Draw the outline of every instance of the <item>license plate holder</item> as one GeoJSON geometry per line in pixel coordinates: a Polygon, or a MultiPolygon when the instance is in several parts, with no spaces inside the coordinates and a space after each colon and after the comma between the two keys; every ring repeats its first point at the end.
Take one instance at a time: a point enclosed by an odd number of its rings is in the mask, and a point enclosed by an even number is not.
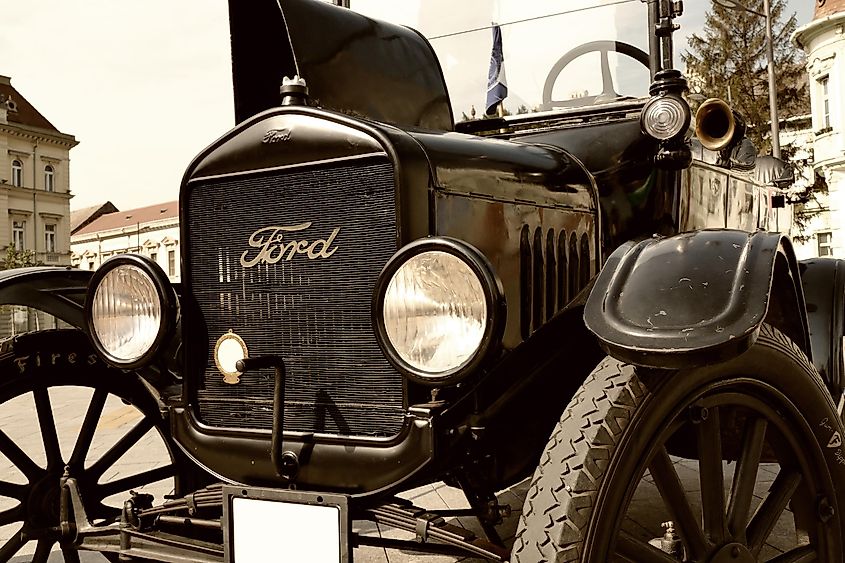
{"type": "Polygon", "coordinates": [[[229,486],[222,488],[223,502],[224,563],[262,563],[270,561],[306,561],[318,563],[351,563],[350,525],[348,505],[348,497],[344,495],[262,488],[229,486]]]}

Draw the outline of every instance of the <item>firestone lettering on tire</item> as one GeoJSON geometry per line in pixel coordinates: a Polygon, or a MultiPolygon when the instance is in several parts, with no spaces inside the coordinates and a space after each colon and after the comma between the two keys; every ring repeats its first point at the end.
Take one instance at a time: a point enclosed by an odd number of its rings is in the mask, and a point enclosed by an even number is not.
{"type": "MultiPolygon", "coordinates": [[[[59,352],[55,353],[41,353],[34,355],[28,355],[15,357],[13,361],[21,375],[29,370],[42,367],[42,364],[48,364],[54,366],[63,364],[72,365],[76,365],[80,354],[76,352],[59,352]],[[45,359],[50,358],[49,362],[46,361],[42,362],[42,354],[45,359]]],[[[86,355],[86,365],[92,366],[99,362],[96,354],[91,353],[86,355]]]]}

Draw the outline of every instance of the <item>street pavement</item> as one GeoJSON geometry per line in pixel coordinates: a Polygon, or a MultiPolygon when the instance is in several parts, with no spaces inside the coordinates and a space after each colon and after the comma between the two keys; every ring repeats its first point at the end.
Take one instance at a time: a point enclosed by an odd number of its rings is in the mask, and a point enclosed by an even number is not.
{"type": "MultiPolygon", "coordinates": [[[[33,461],[43,467],[47,463],[32,395],[27,394],[0,405],[0,427],[33,461]]],[[[51,389],[50,396],[64,459],[68,457],[72,450],[93,392],[88,388],[64,387],[51,389]]],[[[634,495],[625,529],[643,538],[654,538],[662,535],[661,523],[670,519],[656,489],[647,474],[634,495]]],[[[95,460],[138,422],[141,415],[136,409],[110,395],[100,419],[88,459],[95,460]]],[[[107,472],[101,482],[106,482],[138,473],[167,463],[166,451],[156,431],[150,431],[107,472]]],[[[441,483],[434,483],[403,494],[417,506],[432,510],[468,508],[468,504],[461,491],[441,483]]],[[[435,563],[456,561],[454,557],[422,554],[413,551],[367,547],[355,548],[354,557],[356,563],[389,563],[412,562],[435,563]]],[[[499,528],[499,533],[510,547],[528,486],[527,480],[498,494],[500,503],[512,506],[512,514],[499,528]]],[[[765,560],[788,548],[796,540],[790,512],[786,510],[762,555],[765,560]]],[[[692,505],[697,506],[700,490],[696,461],[675,459],[676,470],[692,505]]],[[[368,523],[356,527],[357,532],[397,539],[413,539],[412,534],[368,523]]],[[[0,453],[0,482],[25,483],[23,475],[0,453]]],[[[759,502],[776,476],[776,467],[761,466],[756,495],[759,502]]],[[[172,490],[172,480],[165,480],[141,489],[155,495],[157,501],[172,490]]],[[[456,517],[449,521],[481,535],[481,531],[476,521],[469,517],[456,517]]],[[[30,561],[35,548],[35,542],[29,542],[12,561],[16,563],[30,561]]],[[[19,530],[19,525],[0,526],[0,546],[19,530]]],[[[81,553],[81,562],[104,563],[105,559],[98,554],[81,553]]],[[[6,497],[0,497],[0,512],[14,506],[16,502],[6,497]]],[[[729,484],[734,464],[725,463],[726,488],[729,484]]],[[[121,506],[124,494],[108,499],[113,506],[121,506]]],[[[61,553],[54,551],[49,558],[50,563],[63,561],[61,553]]],[[[474,558],[458,559],[464,562],[482,561],[474,558]]]]}

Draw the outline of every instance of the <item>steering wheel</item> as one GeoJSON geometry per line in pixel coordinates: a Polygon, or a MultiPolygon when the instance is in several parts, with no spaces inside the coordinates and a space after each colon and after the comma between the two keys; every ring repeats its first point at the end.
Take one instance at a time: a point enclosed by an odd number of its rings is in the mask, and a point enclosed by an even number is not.
{"type": "Polygon", "coordinates": [[[644,65],[646,68],[650,68],[649,57],[647,53],[632,45],[622,42],[606,40],[585,43],[574,48],[561,57],[552,68],[544,84],[541,110],[549,110],[558,107],[572,107],[603,103],[615,100],[621,97],[614,89],[613,80],[611,74],[608,53],[612,51],[620,53],[632,58],[644,65]],[[600,52],[601,58],[602,90],[601,94],[566,100],[552,100],[552,93],[553,87],[564,68],[577,58],[594,51],[600,52]]]}

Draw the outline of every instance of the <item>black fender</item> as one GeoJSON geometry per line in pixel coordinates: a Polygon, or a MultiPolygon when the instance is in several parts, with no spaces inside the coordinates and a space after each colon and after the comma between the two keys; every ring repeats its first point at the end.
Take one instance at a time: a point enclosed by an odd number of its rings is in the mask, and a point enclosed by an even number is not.
{"type": "Polygon", "coordinates": [[[83,308],[88,282],[93,272],[67,267],[29,267],[0,271],[0,304],[25,306],[40,310],[52,315],[81,330],[85,330],[83,308]]]}
{"type": "Polygon", "coordinates": [[[740,354],[754,344],[764,319],[790,337],[812,360],[806,310],[797,262],[789,239],[781,234],[715,229],[626,243],[613,252],[600,274],[585,306],[584,322],[610,356],[638,365],[671,369],[719,362],[740,354]]]}
{"type": "Polygon", "coordinates": [[[843,367],[843,336],[845,336],[845,260],[826,258],[816,258],[799,262],[799,268],[806,301],[810,338],[813,351],[813,363],[833,396],[837,398],[842,394],[845,365],[843,367]]]}

